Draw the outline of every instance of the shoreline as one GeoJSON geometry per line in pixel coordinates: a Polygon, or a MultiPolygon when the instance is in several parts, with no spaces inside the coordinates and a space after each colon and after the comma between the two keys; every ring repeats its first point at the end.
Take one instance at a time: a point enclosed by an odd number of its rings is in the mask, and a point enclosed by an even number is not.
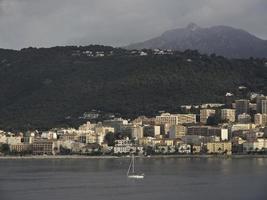
{"type": "MultiPolygon", "coordinates": [[[[149,157],[145,156],[136,156],[136,157],[144,159],[162,159],[167,158],[186,159],[205,159],[209,158],[214,159],[244,159],[267,158],[267,155],[154,155],[149,157]]],[[[128,156],[100,156],[94,156],[66,155],[57,155],[55,156],[0,156],[0,160],[32,160],[30,159],[37,160],[41,160],[48,159],[46,160],[61,159],[111,159],[126,159],[130,157],[128,156]]]]}

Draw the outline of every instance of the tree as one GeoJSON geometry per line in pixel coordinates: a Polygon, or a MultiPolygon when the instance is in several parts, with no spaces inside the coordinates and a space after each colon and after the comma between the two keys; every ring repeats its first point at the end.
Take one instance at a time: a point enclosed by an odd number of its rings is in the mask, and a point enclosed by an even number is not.
{"type": "Polygon", "coordinates": [[[7,144],[2,144],[0,147],[0,152],[5,153],[3,154],[8,154],[10,151],[9,145],[7,144]]]}
{"type": "Polygon", "coordinates": [[[104,140],[105,140],[106,143],[107,141],[108,146],[114,146],[115,144],[115,137],[114,133],[110,132],[108,132],[105,136],[104,140]]]}
{"type": "Polygon", "coordinates": [[[147,146],[145,150],[147,155],[152,155],[154,153],[153,148],[154,147],[148,146],[147,146]]]}
{"type": "Polygon", "coordinates": [[[163,146],[161,149],[161,153],[164,154],[165,152],[165,148],[163,146]]]}
{"type": "Polygon", "coordinates": [[[214,116],[209,116],[207,120],[207,125],[214,126],[214,125],[218,125],[219,121],[219,120],[216,115],[212,115],[214,116]]]}

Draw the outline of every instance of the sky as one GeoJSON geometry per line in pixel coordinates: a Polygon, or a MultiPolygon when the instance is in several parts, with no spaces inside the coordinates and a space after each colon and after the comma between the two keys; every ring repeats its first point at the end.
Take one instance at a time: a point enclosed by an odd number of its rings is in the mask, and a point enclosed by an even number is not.
{"type": "Polygon", "coordinates": [[[243,29],[263,39],[267,39],[267,0],[0,0],[0,48],[17,49],[25,48],[30,46],[35,47],[48,47],[62,45],[77,45],[100,44],[116,46],[123,46],[131,43],[144,41],[160,35],[165,31],[172,29],[184,27],[189,23],[193,22],[203,27],[209,27],[215,25],[226,25],[243,29]]]}

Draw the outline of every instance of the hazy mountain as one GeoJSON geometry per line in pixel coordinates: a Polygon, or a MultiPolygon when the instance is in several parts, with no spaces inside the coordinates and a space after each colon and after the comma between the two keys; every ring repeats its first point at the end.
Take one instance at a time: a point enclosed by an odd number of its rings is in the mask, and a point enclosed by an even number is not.
{"type": "Polygon", "coordinates": [[[237,58],[256,57],[267,57],[267,40],[263,40],[243,30],[234,28],[227,26],[215,26],[207,28],[203,28],[191,22],[187,27],[168,31],[164,33],[160,36],[140,43],[132,44],[125,48],[132,49],[154,48],[167,49],[179,50],[181,51],[189,49],[193,50],[197,50],[202,53],[213,54],[213,53],[227,57],[237,58]]]}

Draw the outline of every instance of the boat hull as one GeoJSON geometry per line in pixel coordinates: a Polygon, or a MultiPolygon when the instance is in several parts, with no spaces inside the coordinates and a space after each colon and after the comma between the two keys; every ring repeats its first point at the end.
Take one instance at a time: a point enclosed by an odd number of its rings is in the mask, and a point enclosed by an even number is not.
{"type": "Polygon", "coordinates": [[[143,179],[144,177],[144,175],[128,175],[128,178],[133,179],[143,179]]]}

